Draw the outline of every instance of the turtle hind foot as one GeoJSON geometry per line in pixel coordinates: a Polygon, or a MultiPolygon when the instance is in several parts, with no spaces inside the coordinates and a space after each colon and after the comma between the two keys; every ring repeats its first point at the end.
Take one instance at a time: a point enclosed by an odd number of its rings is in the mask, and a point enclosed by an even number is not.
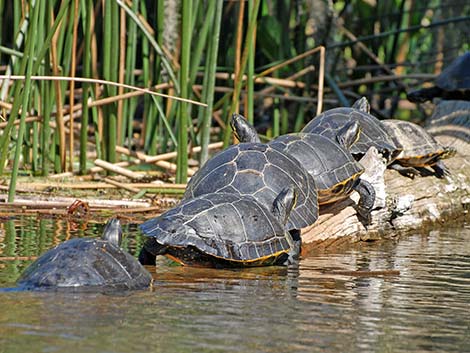
{"type": "Polygon", "coordinates": [[[449,170],[441,160],[431,167],[433,170],[436,177],[441,179],[451,174],[449,170]]]}

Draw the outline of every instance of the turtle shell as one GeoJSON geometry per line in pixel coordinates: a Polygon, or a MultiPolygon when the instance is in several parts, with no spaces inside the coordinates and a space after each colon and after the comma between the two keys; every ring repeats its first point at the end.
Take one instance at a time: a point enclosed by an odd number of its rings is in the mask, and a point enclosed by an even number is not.
{"type": "Polygon", "coordinates": [[[439,96],[443,99],[470,101],[470,52],[467,52],[458,57],[437,76],[434,86],[410,92],[406,97],[412,102],[421,103],[439,96]]]}
{"type": "Polygon", "coordinates": [[[446,68],[442,72],[436,79],[435,84],[440,88],[447,91],[459,90],[461,89],[470,90],[470,52],[466,52],[466,53],[458,57],[446,68]]]}
{"type": "Polygon", "coordinates": [[[348,123],[352,121],[356,121],[360,124],[361,132],[359,138],[350,148],[350,151],[356,160],[359,160],[367,151],[372,146],[376,148],[389,162],[393,161],[394,157],[399,153],[399,149],[395,145],[393,141],[384,128],[379,120],[372,115],[362,111],[353,108],[343,107],[328,110],[319,115],[312,120],[303,128],[301,132],[318,134],[327,137],[336,142],[336,137],[340,129],[348,123]]]}
{"type": "Polygon", "coordinates": [[[144,245],[144,249],[153,255],[165,255],[183,264],[198,265],[208,265],[216,267],[239,266],[254,266],[280,264],[287,259],[290,246],[286,236],[285,228],[269,209],[262,205],[253,196],[219,192],[201,195],[181,202],[178,206],[153,219],[147,221],[140,226],[143,233],[149,238],[144,245]]]}
{"type": "Polygon", "coordinates": [[[431,166],[438,162],[441,158],[445,158],[448,153],[451,152],[447,147],[443,146],[434,139],[425,129],[418,125],[407,121],[392,119],[387,119],[382,121],[383,124],[395,141],[402,149],[401,153],[397,156],[396,160],[405,166],[416,167],[420,167],[431,166]]]}
{"type": "Polygon", "coordinates": [[[242,143],[228,147],[208,160],[189,181],[183,199],[188,199],[209,193],[232,193],[240,195],[252,195],[263,205],[270,207],[278,194],[288,185],[293,185],[298,191],[298,197],[297,202],[289,217],[287,225],[288,230],[299,229],[313,224],[318,216],[318,199],[317,190],[314,179],[296,159],[280,151],[265,144],[257,143],[242,143]]]}
{"type": "Polygon", "coordinates": [[[26,269],[18,281],[19,288],[28,289],[49,289],[72,288],[91,289],[96,288],[125,290],[130,289],[143,289],[149,287],[152,280],[151,274],[133,257],[119,247],[105,240],[95,239],[76,238],[60,244],[42,255],[26,269]]]}
{"type": "Polygon", "coordinates": [[[345,198],[351,194],[358,178],[363,173],[364,169],[352,156],[350,152],[338,144],[326,137],[317,134],[303,133],[294,133],[292,134],[282,135],[268,143],[268,145],[292,156],[298,160],[301,164],[314,178],[318,191],[319,204],[325,204],[337,201],[345,198]]]}

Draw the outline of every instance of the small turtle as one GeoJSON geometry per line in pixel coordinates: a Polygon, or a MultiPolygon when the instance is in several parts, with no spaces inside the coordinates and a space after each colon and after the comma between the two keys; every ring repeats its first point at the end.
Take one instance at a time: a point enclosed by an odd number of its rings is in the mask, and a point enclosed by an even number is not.
{"type": "Polygon", "coordinates": [[[183,199],[190,199],[201,195],[213,193],[234,193],[240,195],[252,195],[261,203],[265,205],[271,205],[279,193],[288,185],[294,185],[298,191],[298,201],[290,214],[287,224],[288,230],[299,229],[313,224],[318,216],[318,194],[314,179],[296,159],[265,144],[257,143],[242,143],[228,147],[209,159],[192,177],[188,183],[183,199]]]}
{"type": "Polygon", "coordinates": [[[435,86],[418,90],[408,93],[407,97],[409,101],[417,103],[422,103],[437,97],[447,100],[463,100],[470,101],[470,52],[467,52],[458,57],[447,67],[440,74],[435,80],[435,86]]]}
{"type": "Polygon", "coordinates": [[[141,230],[148,238],[145,243],[138,259],[145,265],[155,264],[155,256],[164,255],[184,265],[212,267],[220,268],[227,267],[240,267],[282,265],[298,256],[299,248],[299,238],[295,241],[285,227],[289,214],[295,205],[297,192],[294,187],[286,187],[279,194],[269,208],[259,202],[253,196],[222,192],[206,194],[182,201],[178,206],[153,219],[147,221],[140,226],[141,230]]]}
{"type": "Polygon", "coordinates": [[[389,167],[398,171],[403,175],[411,178],[420,173],[416,168],[427,167],[431,167],[434,171],[436,176],[441,178],[449,173],[441,159],[452,157],[456,152],[455,148],[443,146],[436,141],[425,129],[418,125],[407,121],[392,119],[387,119],[382,121],[384,126],[395,141],[396,144],[401,146],[402,150],[395,160],[389,167]]]}
{"type": "Polygon", "coordinates": [[[355,102],[351,108],[343,107],[331,109],[324,112],[313,119],[303,128],[301,132],[308,133],[315,133],[329,138],[335,141],[341,129],[348,129],[348,124],[353,121],[357,121],[361,129],[358,140],[350,146],[350,151],[356,160],[359,160],[367,151],[373,145],[387,160],[390,164],[400,151],[395,144],[382,125],[380,120],[369,113],[370,108],[366,98],[364,97],[355,102]]]}
{"type": "MultiPolygon", "coordinates": [[[[364,171],[361,164],[354,159],[348,149],[355,140],[360,132],[358,123],[354,121],[346,125],[344,130],[338,132],[336,143],[328,138],[317,134],[303,133],[295,133],[279,136],[267,144],[297,159],[300,163],[314,178],[318,191],[318,201],[321,206],[347,198],[353,191],[357,191],[361,197],[358,206],[358,213],[366,223],[370,223],[370,213],[374,204],[375,192],[371,184],[359,178],[364,171]]],[[[260,142],[257,132],[244,117],[238,114],[233,114],[231,121],[232,130],[241,142],[260,142]]]]}
{"type": "Polygon", "coordinates": [[[122,232],[119,219],[111,219],[106,225],[101,239],[79,238],[69,240],[58,245],[41,256],[27,268],[17,282],[19,288],[29,290],[60,289],[80,289],[84,290],[113,289],[127,290],[136,289],[143,289],[150,286],[152,279],[151,274],[132,256],[119,247],[122,232]]]}

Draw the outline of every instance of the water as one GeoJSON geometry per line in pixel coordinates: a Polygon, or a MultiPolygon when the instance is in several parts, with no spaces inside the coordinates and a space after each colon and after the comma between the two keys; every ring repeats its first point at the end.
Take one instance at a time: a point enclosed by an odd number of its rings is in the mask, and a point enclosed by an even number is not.
{"type": "MultiPolygon", "coordinates": [[[[208,270],[164,265],[153,271],[155,281],[154,290],[130,293],[94,294],[15,292],[0,293],[0,352],[65,352],[142,352],[147,350],[158,352],[470,352],[470,227],[460,227],[433,231],[427,234],[407,236],[396,242],[366,243],[353,249],[312,255],[302,260],[298,270],[275,267],[236,271],[208,270]],[[365,271],[400,270],[400,275],[370,276],[365,271]],[[346,271],[363,271],[356,274],[346,271]]],[[[75,231],[63,221],[20,218],[12,221],[0,221],[0,256],[33,256],[69,236],[95,235],[101,233],[101,225],[79,225],[75,231]]],[[[0,286],[10,288],[28,261],[0,261],[0,286]]],[[[135,225],[126,225],[127,239],[126,246],[132,254],[139,248],[142,239],[135,225]]]]}

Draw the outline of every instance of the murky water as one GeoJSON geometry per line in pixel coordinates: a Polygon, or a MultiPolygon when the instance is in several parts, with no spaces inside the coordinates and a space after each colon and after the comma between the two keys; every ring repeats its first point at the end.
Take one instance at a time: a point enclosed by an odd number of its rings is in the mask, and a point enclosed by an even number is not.
{"type": "MultiPolygon", "coordinates": [[[[298,271],[279,268],[262,268],[239,271],[228,271],[162,266],[154,272],[155,288],[151,291],[116,294],[92,294],[16,292],[0,292],[0,352],[141,352],[145,351],[164,352],[461,352],[470,351],[470,227],[460,227],[409,236],[397,242],[368,243],[351,250],[318,254],[302,260],[298,271]],[[400,270],[400,275],[382,276],[367,276],[365,272],[347,271],[400,270]]],[[[19,218],[0,222],[0,274],[0,287],[11,287],[28,261],[10,261],[6,257],[37,255],[69,236],[97,235],[102,230],[100,225],[82,225],[70,230],[70,224],[50,219],[19,218]]],[[[135,225],[126,225],[128,236],[125,246],[134,254],[142,240],[135,225]]]]}

